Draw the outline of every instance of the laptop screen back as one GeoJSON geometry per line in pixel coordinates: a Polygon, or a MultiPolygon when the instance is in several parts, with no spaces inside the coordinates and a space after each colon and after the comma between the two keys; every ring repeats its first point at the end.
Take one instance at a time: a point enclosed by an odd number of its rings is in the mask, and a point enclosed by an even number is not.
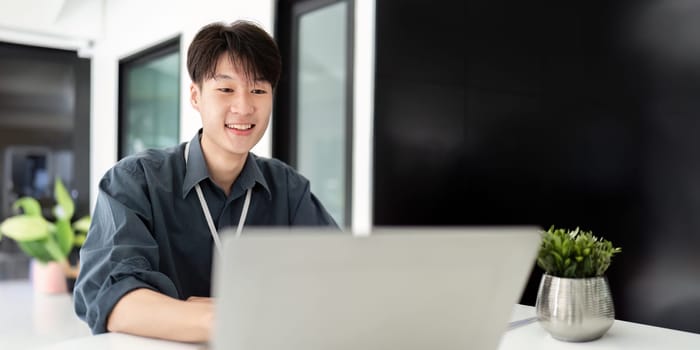
{"type": "Polygon", "coordinates": [[[223,253],[215,261],[214,291],[217,322],[211,346],[215,349],[278,349],[282,350],[333,349],[373,350],[400,349],[497,349],[501,334],[505,331],[513,306],[519,299],[534,263],[540,240],[537,228],[422,228],[378,228],[369,236],[361,237],[315,229],[249,229],[239,239],[228,233],[223,236],[223,253]]]}

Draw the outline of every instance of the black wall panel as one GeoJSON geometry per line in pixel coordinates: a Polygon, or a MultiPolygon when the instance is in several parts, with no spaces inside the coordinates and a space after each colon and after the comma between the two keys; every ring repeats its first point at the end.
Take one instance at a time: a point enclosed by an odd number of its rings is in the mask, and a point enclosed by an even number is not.
{"type": "MultiPolygon", "coordinates": [[[[486,0],[450,1],[399,1],[377,0],[375,110],[374,225],[506,225],[533,224],[543,226],[581,227],[613,241],[624,250],[616,259],[608,273],[619,319],[700,332],[700,239],[700,70],[700,39],[692,25],[700,12],[700,3],[683,2],[667,5],[635,1],[578,1],[574,2],[486,0]]],[[[533,305],[541,272],[535,268],[521,302],[533,305]]]]}

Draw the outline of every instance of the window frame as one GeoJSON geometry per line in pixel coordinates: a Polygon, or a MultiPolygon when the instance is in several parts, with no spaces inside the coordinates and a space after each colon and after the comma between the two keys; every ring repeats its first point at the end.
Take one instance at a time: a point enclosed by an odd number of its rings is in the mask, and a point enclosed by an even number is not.
{"type": "Polygon", "coordinates": [[[345,178],[344,226],[350,227],[352,222],[353,134],[354,64],[355,0],[278,0],[275,36],[282,55],[282,72],[275,96],[275,109],[273,115],[272,146],[272,155],[295,168],[298,164],[298,149],[297,145],[298,125],[298,96],[295,88],[298,82],[299,63],[297,59],[299,52],[299,33],[301,17],[314,11],[339,3],[346,3],[348,9],[346,35],[346,48],[347,58],[346,62],[345,113],[345,178]]]}
{"type": "MultiPolygon", "coordinates": [[[[127,77],[130,70],[143,65],[167,55],[177,53],[178,57],[178,74],[180,74],[181,58],[181,37],[179,35],[136,53],[119,60],[118,87],[118,120],[117,143],[117,159],[121,159],[127,155],[126,150],[127,145],[125,139],[129,132],[128,121],[126,115],[129,92],[127,81],[127,77]]],[[[180,126],[179,118],[180,116],[180,102],[181,88],[178,82],[178,93],[177,114],[176,135],[179,140],[180,126]]]]}

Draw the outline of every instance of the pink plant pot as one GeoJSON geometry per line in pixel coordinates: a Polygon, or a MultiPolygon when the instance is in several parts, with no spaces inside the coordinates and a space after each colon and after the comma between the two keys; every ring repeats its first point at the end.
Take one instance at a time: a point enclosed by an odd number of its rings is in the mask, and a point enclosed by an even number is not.
{"type": "Polygon", "coordinates": [[[30,267],[30,278],[35,291],[46,294],[52,294],[67,293],[66,277],[61,266],[57,262],[42,263],[35,259],[32,259],[30,267]]]}

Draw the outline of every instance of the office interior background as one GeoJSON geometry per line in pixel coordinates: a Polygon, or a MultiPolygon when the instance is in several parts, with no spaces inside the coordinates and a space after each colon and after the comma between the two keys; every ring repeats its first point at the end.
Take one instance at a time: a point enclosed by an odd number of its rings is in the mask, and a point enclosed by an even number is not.
{"type": "MultiPolygon", "coordinates": [[[[200,126],[199,118],[189,104],[189,81],[184,62],[187,46],[200,26],[213,21],[254,20],[275,34],[284,56],[284,74],[275,98],[272,126],[254,152],[288,161],[311,179],[313,189],[340,223],[360,233],[374,226],[549,225],[590,230],[623,247],[608,272],[618,319],[700,333],[700,137],[700,1],[616,0],[578,2],[483,0],[449,1],[334,0],[202,1],[128,0],[1,0],[0,5],[0,87],[1,217],[11,215],[11,203],[20,195],[34,195],[51,206],[50,178],[61,176],[77,200],[77,214],[87,214],[95,201],[98,180],[119,158],[147,147],[164,147],[190,139],[200,126]]],[[[0,278],[26,278],[27,258],[7,239],[0,240],[0,278]]],[[[520,302],[533,306],[541,272],[534,268],[520,302]]]]}

